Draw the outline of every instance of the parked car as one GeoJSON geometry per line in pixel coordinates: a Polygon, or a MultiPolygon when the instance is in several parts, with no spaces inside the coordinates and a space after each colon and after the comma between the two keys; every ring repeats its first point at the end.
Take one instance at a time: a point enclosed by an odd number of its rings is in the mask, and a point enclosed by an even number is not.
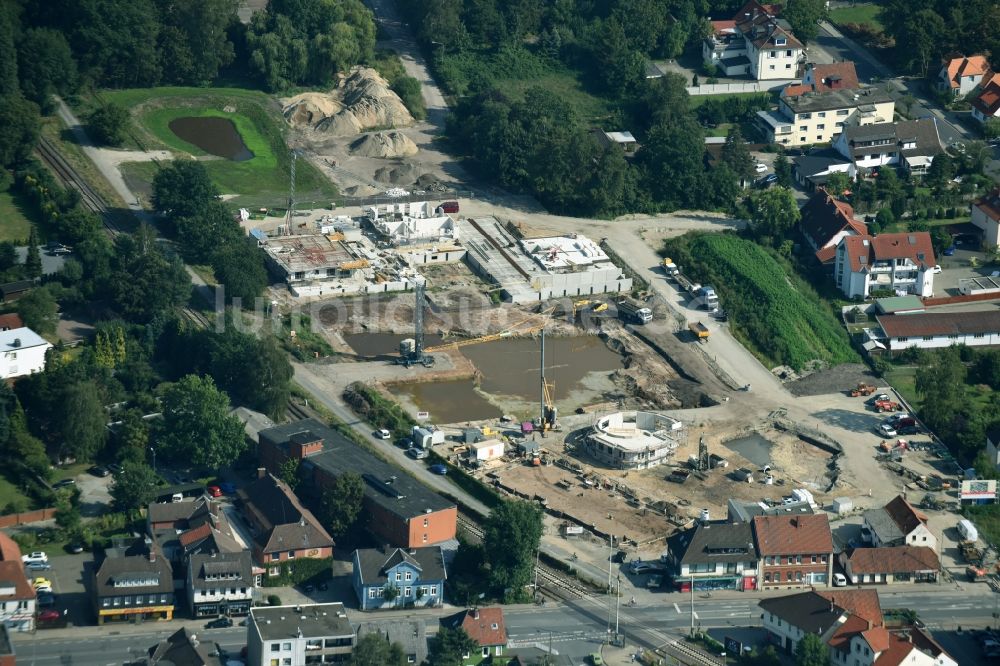
{"type": "Polygon", "coordinates": [[[42,592],[36,592],[36,602],[39,607],[44,608],[50,607],[55,605],[56,599],[55,595],[51,592],[44,591],[42,592]]]}
{"type": "Polygon", "coordinates": [[[391,439],[391,432],[386,429],[379,429],[374,432],[374,436],[379,439],[386,440],[391,439]]]}
{"type": "Polygon", "coordinates": [[[597,653],[593,653],[589,655],[590,664],[593,666],[603,666],[604,662],[601,654],[597,653]]]}
{"type": "Polygon", "coordinates": [[[104,466],[95,465],[87,471],[94,476],[99,477],[106,477],[110,475],[110,471],[104,466]]]}
{"type": "Polygon", "coordinates": [[[25,567],[30,571],[42,571],[51,570],[51,565],[46,562],[29,562],[25,567]]]}
{"type": "Polygon", "coordinates": [[[221,491],[226,494],[236,494],[236,488],[235,484],[227,482],[223,482],[218,485],[221,491]]]}
{"type": "Polygon", "coordinates": [[[660,570],[659,565],[651,562],[644,562],[640,560],[636,560],[629,564],[629,572],[635,575],[647,573],[652,573],[660,570]]]}
{"type": "Polygon", "coordinates": [[[414,459],[419,460],[426,459],[429,455],[428,451],[422,448],[412,447],[407,451],[407,455],[414,459]]]}
{"type": "Polygon", "coordinates": [[[111,463],[107,465],[107,469],[113,474],[121,471],[121,465],[117,463],[111,463]]]}
{"type": "Polygon", "coordinates": [[[768,168],[766,164],[762,163],[756,163],[754,168],[757,173],[762,173],[766,172],[768,168]]]}
{"type": "Polygon", "coordinates": [[[52,487],[55,489],[63,488],[75,485],[75,480],[70,478],[64,479],[55,483],[52,487]]]}
{"type": "Polygon", "coordinates": [[[429,470],[434,474],[441,475],[447,475],[447,468],[444,464],[435,464],[430,466],[429,470]]]}
{"type": "Polygon", "coordinates": [[[35,551],[28,554],[22,555],[22,562],[26,564],[34,562],[48,563],[48,558],[46,553],[42,551],[35,551]]]}
{"type": "Polygon", "coordinates": [[[942,269],[940,265],[935,265],[933,268],[933,272],[934,274],[938,274],[942,272],[942,269]]]}
{"type": "Polygon", "coordinates": [[[833,583],[835,587],[842,587],[847,585],[847,579],[845,575],[840,573],[833,573],[833,583]]]}
{"type": "Polygon", "coordinates": [[[37,620],[41,622],[50,622],[59,620],[61,618],[61,614],[58,610],[48,609],[40,612],[37,617],[37,620]]]}
{"type": "Polygon", "coordinates": [[[67,544],[65,548],[69,553],[74,554],[79,554],[83,552],[84,548],[82,544],[72,542],[67,544]]]}
{"type": "Polygon", "coordinates": [[[886,437],[893,437],[897,436],[898,432],[891,423],[882,423],[877,427],[876,432],[880,435],[886,437]]]}
{"type": "Polygon", "coordinates": [[[944,255],[947,256],[952,256],[954,255],[956,251],[956,245],[952,245],[950,246],[944,250],[944,255]]]}
{"type": "Polygon", "coordinates": [[[222,628],[226,628],[230,627],[234,624],[231,619],[227,617],[220,617],[206,623],[205,628],[207,629],[222,628]]]}
{"type": "Polygon", "coordinates": [[[220,486],[216,485],[209,485],[206,489],[209,495],[214,498],[221,497],[223,494],[220,486]]]}

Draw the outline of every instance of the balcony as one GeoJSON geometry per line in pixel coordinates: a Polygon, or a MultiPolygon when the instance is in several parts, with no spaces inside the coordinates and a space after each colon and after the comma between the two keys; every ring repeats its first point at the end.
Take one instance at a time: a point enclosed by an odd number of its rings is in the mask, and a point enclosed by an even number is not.
{"type": "Polygon", "coordinates": [[[870,273],[890,273],[894,268],[890,265],[882,263],[878,263],[870,265],[870,273]]]}

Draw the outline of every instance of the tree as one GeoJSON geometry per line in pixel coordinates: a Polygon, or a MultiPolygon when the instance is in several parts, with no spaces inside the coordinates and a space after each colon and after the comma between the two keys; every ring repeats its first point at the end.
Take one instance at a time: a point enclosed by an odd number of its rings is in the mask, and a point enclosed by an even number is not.
{"type": "Polygon", "coordinates": [[[891,210],[887,208],[882,208],[877,211],[874,222],[869,227],[870,232],[874,234],[880,233],[896,222],[896,219],[891,210]]]}
{"type": "Polygon", "coordinates": [[[827,13],[825,0],[793,0],[783,7],[781,13],[781,18],[787,20],[790,25],[795,36],[804,43],[812,42],[818,34],[818,25],[819,21],[826,18],[827,13]]]}
{"type": "Polygon", "coordinates": [[[364,635],[358,640],[353,648],[348,662],[349,666],[405,666],[407,658],[400,643],[390,643],[387,636],[383,636],[378,630],[364,635]]]}
{"type": "Polygon", "coordinates": [[[784,154],[778,154],[773,163],[774,172],[777,178],[777,185],[788,188],[793,187],[793,175],[790,162],[784,154]]]}
{"type": "Polygon", "coordinates": [[[876,185],[879,199],[888,205],[892,210],[894,214],[898,217],[904,212],[906,199],[903,184],[899,179],[895,169],[888,167],[880,170],[876,185]]]}
{"type": "Polygon", "coordinates": [[[115,252],[110,268],[112,272],[108,280],[108,291],[118,311],[128,320],[143,323],[151,321],[162,313],[186,302],[191,294],[191,280],[179,258],[175,256],[167,257],[156,241],[156,234],[144,223],[134,235],[122,234],[115,238],[115,252]]]}
{"type": "Polygon", "coordinates": [[[983,124],[984,137],[988,140],[992,141],[1000,138],[1000,118],[993,117],[987,119],[983,124]]]}
{"type": "Polygon", "coordinates": [[[839,171],[829,174],[825,187],[827,191],[835,196],[840,196],[851,187],[851,180],[847,173],[839,171]]]}
{"type": "Polygon", "coordinates": [[[364,483],[360,475],[352,473],[345,473],[335,479],[334,484],[323,493],[322,500],[322,513],[324,526],[335,540],[344,535],[355,525],[361,510],[364,491],[364,483]]]}
{"type": "Polygon", "coordinates": [[[74,90],[77,82],[77,67],[66,38],[61,32],[47,28],[33,28],[26,30],[18,45],[18,55],[17,60],[21,89],[25,97],[40,105],[48,105],[50,96],[55,93],[65,94],[74,90]]]}
{"type": "Polygon", "coordinates": [[[730,167],[739,180],[749,180],[754,176],[755,161],[750,152],[748,143],[744,140],[738,123],[734,124],[729,130],[721,152],[721,160],[730,167]]]}
{"type": "Polygon", "coordinates": [[[151,467],[141,461],[125,461],[119,471],[115,473],[109,490],[116,510],[131,513],[145,507],[154,499],[156,488],[161,480],[151,467]]]}
{"type": "Polygon", "coordinates": [[[954,243],[953,237],[946,227],[938,225],[932,228],[930,232],[933,250],[937,256],[943,256],[944,251],[954,243]]]}
{"type": "Polygon", "coordinates": [[[961,410],[965,396],[964,386],[967,370],[961,360],[958,348],[954,346],[926,355],[916,374],[915,389],[922,399],[921,416],[932,431],[951,427],[953,416],[961,410]]]}
{"type": "Polygon", "coordinates": [[[173,460],[180,460],[210,469],[217,469],[236,460],[246,448],[245,436],[239,419],[229,414],[230,406],[228,397],[217,389],[211,378],[187,375],[168,389],[163,398],[163,432],[159,439],[161,450],[173,460]]]}
{"type": "Polygon", "coordinates": [[[829,661],[828,648],[820,637],[811,633],[806,633],[799,642],[795,650],[796,666],[829,666],[829,661]]]}
{"type": "Polygon", "coordinates": [[[294,491],[300,481],[299,472],[301,460],[297,458],[289,457],[279,466],[277,477],[294,491]]]}
{"type": "Polygon", "coordinates": [[[926,182],[933,185],[942,185],[953,178],[956,172],[956,167],[951,157],[946,153],[942,152],[934,157],[925,177],[926,182]]]}
{"type": "Polygon", "coordinates": [[[139,462],[145,460],[146,452],[150,439],[150,430],[147,422],[143,419],[141,410],[132,408],[126,411],[116,432],[118,445],[117,456],[118,460],[139,462]]]}
{"type": "Polygon", "coordinates": [[[542,512],[535,504],[518,500],[514,501],[508,500],[495,507],[485,522],[483,529],[483,541],[487,562],[490,568],[489,575],[490,587],[498,594],[502,594],[507,599],[518,599],[523,592],[524,587],[531,582],[536,553],[542,533],[542,512]]]}
{"type": "Polygon", "coordinates": [[[245,235],[230,211],[221,201],[211,198],[205,202],[204,207],[194,215],[179,217],[174,220],[183,255],[190,264],[208,264],[219,251],[234,243],[243,242],[245,235]]]}
{"type": "Polygon", "coordinates": [[[87,126],[91,136],[101,143],[114,146],[119,146],[123,143],[130,128],[130,115],[127,109],[113,102],[99,106],[87,115],[87,126]]]}
{"type": "Polygon", "coordinates": [[[769,238],[773,244],[781,241],[800,219],[799,210],[791,190],[780,187],[773,187],[766,190],[759,190],[752,193],[749,198],[749,206],[751,214],[751,227],[755,237],[759,239],[769,238]]]}
{"type": "Polygon", "coordinates": [[[176,83],[198,85],[207,85],[217,78],[220,69],[230,64],[236,55],[226,29],[237,17],[238,0],[157,0],[161,6],[162,27],[160,43],[164,81],[176,83]]]}
{"type": "Polygon", "coordinates": [[[9,167],[17,165],[29,157],[37,144],[40,130],[40,117],[38,105],[25,99],[18,94],[0,95],[0,167],[9,167]]]}
{"type": "Polygon", "coordinates": [[[26,276],[32,279],[36,279],[41,277],[43,268],[39,248],[39,244],[36,227],[33,224],[30,229],[27,245],[27,252],[24,266],[26,276]]]}
{"type": "Polygon", "coordinates": [[[264,253],[251,238],[240,238],[218,250],[213,257],[212,264],[216,279],[225,289],[225,296],[230,300],[238,298],[244,307],[252,308],[257,298],[261,296],[268,283],[267,272],[264,261],[264,253]]]}
{"type": "Polygon", "coordinates": [[[63,455],[67,454],[81,461],[90,461],[102,448],[106,440],[106,414],[100,398],[100,390],[94,381],[82,381],[68,386],[62,393],[57,421],[61,442],[60,449],[63,455]]]}
{"type": "Polygon", "coordinates": [[[441,627],[436,635],[430,642],[428,654],[428,663],[437,666],[461,666],[464,662],[463,655],[475,653],[479,648],[478,644],[473,640],[463,628],[441,627]]]}
{"type": "Polygon", "coordinates": [[[199,216],[211,201],[218,199],[219,191],[211,181],[203,163],[192,160],[175,159],[156,173],[152,185],[153,189],[152,202],[157,210],[165,212],[172,219],[199,216]]]}
{"type": "Polygon", "coordinates": [[[16,302],[16,309],[25,325],[40,334],[51,334],[55,332],[58,321],[58,306],[47,285],[34,288],[16,302]]]}

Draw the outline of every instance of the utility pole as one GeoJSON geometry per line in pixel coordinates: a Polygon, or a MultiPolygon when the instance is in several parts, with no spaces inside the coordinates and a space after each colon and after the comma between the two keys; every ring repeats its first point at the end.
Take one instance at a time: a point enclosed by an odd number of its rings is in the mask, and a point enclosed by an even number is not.
{"type": "Polygon", "coordinates": [[[608,620],[607,631],[610,645],[611,623],[611,595],[613,591],[612,565],[614,542],[614,535],[610,534],[609,544],[608,573],[608,591],[609,595],[608,602],[608,620]]]}
{"type": "Polygon", "coordinates": [[[690,576],[690,621],[691,623],[690,628],[690,632],[693,637],[694,631],[695,622],[694,601],[694,580],[693,576],[690,576]]]}
{"type": "Polygon", "coordinates": [[[546,408],[545,395],[546,391],[545,382],[545,331],[543,327],[540,333],[540,421],[539,419],[541,433],[543,438],[545,437],[546,425],[546,408]]]}
{"type": "Polygon", "coordinates": [[[615,611],[615,635],[617,639],[619,632],[619,619],[620,597],[621,599],[620,588],[621,574],[619,573],[617,577],[617,589],[615,611]]]}

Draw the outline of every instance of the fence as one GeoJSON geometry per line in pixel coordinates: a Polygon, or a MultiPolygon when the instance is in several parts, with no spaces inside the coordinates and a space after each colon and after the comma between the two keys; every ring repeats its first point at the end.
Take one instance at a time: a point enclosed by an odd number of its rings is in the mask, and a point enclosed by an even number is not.
{"type": "Polygon", "coordinates": [[[962,295],[924,298],[922,303],[926,306],[933,306],[949,304],[994,300],[1000,299],[1000,292],[962,295]]]}
{"type": "Polygon", "coordinates": [[[685,89],[691,96],[745,93],[766,92],[775,89],[779,89],[791,84],[799,83],[797,79],[771,80],[727,83],[705,84],[697,86],[690,86],[685,89]]]}
{"type": "Polygon", "coordinates": [[[37,522],[53,518],[56,510],[55,508],[44,508],[38,510],[8,515],[0,516],[0,528],[4,528],[37,522]]]}

